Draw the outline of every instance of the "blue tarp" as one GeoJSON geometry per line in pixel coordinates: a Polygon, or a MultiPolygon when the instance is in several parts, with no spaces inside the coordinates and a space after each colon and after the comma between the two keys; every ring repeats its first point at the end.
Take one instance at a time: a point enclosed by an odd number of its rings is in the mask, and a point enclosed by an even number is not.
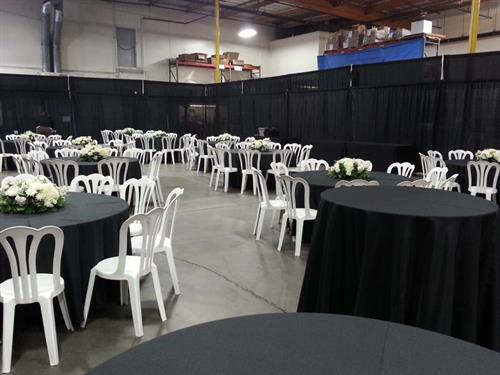
{"type": "Polygon", "coordinates": [[[385,46],[367,49],[362,51],[358,51],[342,54],[318,56],[318,69],[321,70],[345,67],[352,65],[358,65],[396,61],[423,58],[424,54],[425,42],[424,38],[418,38],[396,43],[392,43],[385,46]]]}

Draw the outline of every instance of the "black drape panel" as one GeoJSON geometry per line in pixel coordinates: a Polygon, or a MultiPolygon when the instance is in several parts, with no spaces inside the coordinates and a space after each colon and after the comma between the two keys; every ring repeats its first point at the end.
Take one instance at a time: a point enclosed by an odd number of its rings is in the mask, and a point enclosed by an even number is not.
{"type": "Polygon", "coordinates": [[[445,81],[450,82],[480,81],[483,80],[500,80],[500,71],[498,67],[500,66],[500,53],[496,52],[490,52],[486,53],[457,55],[445,56],[443,72],[445,81]]]}

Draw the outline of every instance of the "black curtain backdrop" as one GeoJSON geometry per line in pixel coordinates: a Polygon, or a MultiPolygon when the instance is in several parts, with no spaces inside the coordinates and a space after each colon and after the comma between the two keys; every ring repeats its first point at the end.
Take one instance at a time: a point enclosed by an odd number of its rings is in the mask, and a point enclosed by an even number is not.
{"type": "Polygon", "coordinates": [[[38,118],[44,110],[52,117],[56,130],[64,135],[90,135],[99,139],[99,131],[103,129],[116,129],[129,126],[146,130],[159,129],[180,133],[191,132],[203,137],[227,131],[245,137],[256,134],[259,127],[272,127],[278,130],[282,138],[299,138],[303,143],[319,140],[333,140],[412,144],[420,150],[436,149],[446,153],[451,148],[475,149],[500,146],[500,52],[471,55],[459,55],[359,66],[215,85],[205,85],[129,80],[13,75],[0,75],[0,134],[34,129],[38,118]]]}

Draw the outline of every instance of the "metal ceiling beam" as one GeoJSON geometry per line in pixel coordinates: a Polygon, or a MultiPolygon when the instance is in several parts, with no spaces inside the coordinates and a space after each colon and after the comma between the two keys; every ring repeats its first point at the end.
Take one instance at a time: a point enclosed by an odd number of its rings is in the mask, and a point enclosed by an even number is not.
{"type": "Polygon", "coordinates": [[[389,1],[382,3],[381,3],[365,8],[365,11],[368,13],[382,12],[389,11],[389,12],[395,8],[396,8],[407,5],[416,5],[417,1],[418,0],[389,0],[389,1]]]}
{"type": "MultiPolygon", "coordinates": [[[[275,2],[271,0],[252,0],[237,6],[238,9],[257,10],[260,8],[271,4],[275,2]]],[[[241,12],[237,10],[226,10],[228,11],[224,11],[221,13],[227,16],[232,16],[237,14],[241,12]]]]}

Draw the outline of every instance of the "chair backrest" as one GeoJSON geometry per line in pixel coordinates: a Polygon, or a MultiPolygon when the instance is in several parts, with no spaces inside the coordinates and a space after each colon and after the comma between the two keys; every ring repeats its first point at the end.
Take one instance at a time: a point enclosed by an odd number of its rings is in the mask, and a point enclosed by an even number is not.
{"type": "Polygon", "coordinates": [[[234,145],[234,148],[238,150],[242,150],[249,149],[251,143],[249,142],[239,142],[234,145]]]}
{"type": "Polygon", "coordinates": [[[109,146],[114,147],[122,146],[123,145],[123,141],[119,139],[113,139],[115,140],[110,140],[108,143],[109,146]]]}
{"type": "Polygon", "coordinates": [[[288,168],[292,159],[293,155],[292,151],[289,149],[285,149],[281,150],[274,150],[272,156],[272,161],[276,163],[284,163],[288,168]]]}
{"type": "Polygon", "coordinates": [[[23,158],[23,162],[24,168],[25,173],[37,176],[38,175],[44,175],[43,171],[43,167],[40,161],[32,159],[27,158],[23,158]]]}
{"type": "Polygon", "coordinates": [[[141,142],[142,148],[145,150],[150,150],[154,149],[154,136],[151,134],[144,134],[139,138],[141,142]]]}
{"type": "Polygon", "coordinates": [[[52,256],[52,282],[55,291],[63,289],[60,279],[60,270],[61,258],[64,241],[64,233],[60,228],[53,226],[46,226],[39,229],[21,226],[16,226],[0,231],[0,243],[7,255],[10,267],[14,292],[14,297],[17,304],[25,304],[37,302],[39,298],[38,292],[39,288],[37,274],[37,256],[40,242],[46,237],[53,237],[53,252],[47,249],[48,253],[42,255],[45,257],[52,256]]]}
{"type": "Polygon", "coordinates": [[[255,137],[246,137],[244,141],[244,142],[249,143],[254,142],[256,140],[255,137]]]}
{"type": "Polygon", "coordinates": [[[26,156],[26,158],[33,160],[39,161],[47,159],[49,159],[49,156],[45,151],[41,150],[33,150],[29,152],[28,152],[26,156]]]}
{"type": "Polygon", "coordinates": [[[154,254],[154,246],[162,240],[162,223],[165,209],[158,207],[146,213],[133,215],[122,224],[119,233],[119,257],[117,267],[114,274],[119,275],[123,275],[125,270],[126,261],[129,239],[129,226],[133,224],[139,224],[141,228],[141,240],[140,247],[136,253],[140,256],[139,271],[141,275],[147,275],[151,270],[154,254]]]}
{"type": "Polygon", "coordinates": [[[20,138],[17,138],[13,140],[15,146],[16,152],[19,155],[23,155],[23,156],[27,154],[27,150],[28,140],[20,138]]]}
{"type": "Polygon", "coordinates": [[[422,168],[423,178],[426,178],[430,170],[436,167],[444,167],[446,166],[443,160],[438,158],[433,157],[424,155],[420,153],[419,154],[421,161],[422,168]]]}
{"type": "Polygon", "coordinates": [[[143,214],[147,212],[150,203],[152,198],[152,194],[154,190],[155,186],[155,181],[147,177],[143,177],[140,179],[136,179],[134,178],[126,180],[120,187],[120,198],[128,202],[129,205],[134,207],[134,214],[143,214]]]}
{"type": "Polygon", "coordinates": [[[230,148],[230,144],[226,142],[218,142],[215,146],[216,150],[217,149],[229,150],[230,148]]]}
{"type": "Polygon", "coordinates": [[[177,187],[172,190],[167,197],[164,206],[164,213],[162,223],[162,231],[163,235],[161,236],[160,241],[163,241],[163,238],[168,237],[172,242],[173,237],[175,222],[177,213],[178,205],[180,201],[180,196],[184,195],[184,189],[177,187]]]}
{"type": "Polygon", "coordinates": [[[218,164],[218,168],[225,168],[227,167],[232,168],[232,159],[229,148],[215,148],[214,151],[215,151],[217,166],[218,164]],[[228,155],[227,159],[226,157],[226,155],[228,155]]]}
{"type": "Polygon", "coordinates": [[[428,150],[427,153],[427,155],[431,157],[441,159],[442,161],[443,157],[442,155],[439,151],[435,150],[428,150]]]}
{"type": "Polygon", "coordinates": [[[469,188],[475,187],[481,194],[483,189],[491,188],[496,189],[498,185],[498,179],[500,171],[500,164],[495,162],[481,161],[469,161],[467,164],[469,188]],[[491,177],[491,173],[493,173],[493,177],[491,177]]]}
{"type": "Polygon", "coordinates": [[[141,164],[143,164],[145,159],[145,153],[144,149],[134,148],[129,148],[131,149],[126,149],[123,153],[123,157],[127,157],[134,158],[138,159],[141,164]]]}
{"type": "Polygon", "coordinates": [[[206,138],[207,142],[216,142],[218,141],[218,137],[216,136],[209,136],[206,138]]]}
{"type": "Polygon", "coordinates": [[[390,165],[387,169],[387,173],[392,173],[392,172],[395,168],[398,175],[410,178],[412,175],[415,169],[415,165],[407,162],[398,163],[400,162],[395,162],[390,165]]]}
{"type": "Polygon", "coordinates": [[[71,146],[72,144],[72,142],[67,140],[58,139],[54,139],[52,142],[52,145],[55,146],[60,147],[71,146]]]}
{"type": "Polygon", "coordinates": [[[406,187],[412,187],[425,188],[429,188],[431,187],[431,183],[428,181],[424,179],[417,179],[419,180],[409,181],[404,181],[397,184],[397,186],[406,187]]]}
{"type": "Polygon", "coordinates": [[[294,218],[297,216],[296,213],[297,208],[303,208],[305,211],[305,215],[309,217],[311,216],[310,205],[310,189],[309,185],[307,181],[301,178],[297,177],[292,177],[284,175],[277,177],[277,183],[279,183],[284,194],[283,195],[287,202],[287,210],[289,218],[294,218]],[[296,190],[298,185],[302,186],[303,192],[304,203],[304,207],[297,207],[296,197],[297,198],[296,190]]]}
{"type": "Polygon", "coordinates": [[[370,186],[378,186],[380,185],[378,181],[372,180],[374,181],[368,181],[360,179],[357,179],[349,181],[345,180],[341,180],[339,181],[335,184],[335,188],[346,187],[351,187],[370,186]]]}
{"type": "Polygon", "coordinates": [[[282,147],[280,143],[276,142],[269,142],[269,146],[271,150],[281,150],[282,147]]]}
{"type": "Polygon", "coordinates": [[[56,158],[69,157],[77,157],[80,155],[80,151],[78,149],[68,148],[63,148],[59,149],[56,149],[54,153],[56,158]]]}
{"type": "Polygon", "coordinates": [[[166,136],[161,138],[162,146],[162,150],[171,150],[175,148],[175,144],[177,137],[177,135],[175,134],[169,134],[166,136]]]}
{"type": "Polygon", "coordinates": [[[310,158],[310,154],[313,147],[312,145],[303,145],[301,149],[296,158],[296,163],[297,167],[300,167],[300,164],[301,162],[310,158]]]}
{"type": "Polygon", "coordinates": [[[302,160],[299,164],[299,168],[304,171],[310,171],[327,170],[330,168],[329,163],[322,159],[318,160],[313,158],[308,158],[310,159],[302,160]]]}
{"type": "Polygon", "coordinates": [[[116,157],[111,157],[98,161],[98,173],[104,175],[108,175],[112,177],[113,181],[114,191],[118,191],[121,185],[127,178],[129,164],[130,160],[126,158],[116,157]]]}
{"type": "Polygon", "coordinates": [[[288,144],[284,144],[286,145],[282,148],[285,150],[290,150],[292,151],[292,155],[291,157],[292,159],[295,158],[295,163],[297,167],[297,163],[296,162],[300,154],[301,148],[302,150],[302,145],[297,143],[290,143],[288,144]]]}
{"type": "Polygon", "coordinates": [[[447,191],[451,191],[455,188],[460,186],[458,184],[456,181],[458,174],[455,174],[443,181],[442,182],[438,187],[438,189],[439,189],[447,191]]]}
{"type": "Polygon", "coordinates": [[[24,161],[22,156],[17,154],[12,154],[12,156],[11,156],[15,166],[18,174],[26,173],[26,170],[24,161]]]}
{"type": "Polygon", "coordinates": [[[268,192],[266,180],[262,173],[258,170],[256,168],[252,168],[253,174],[254,175],[257,182],[257,189],[259,200],[261,203],[265,203],[266,205],[270,205],[269,193],[268,192]]]}
{"type": "Polygon", "coordinates": [[[7,140],[14,140],[19,138],[21,136],[17,134],[8,134],[10,135],[6,135],[5,138],[7,140]]]}
{"type": "Polygon", "coordinates": [[[107,144],[109,143],[112,132],[111,130],[105,130],[107,129],[100,131],[103,142],[103,144],[107,144]]]}
{"type": "Polygon", "coordinates": [[[53,141],[61,140],[62,138],[62,136],[58,134],[52,134],[54,135],[50,135],[46,138],[48,139],[55,140],[53,141]]]}
{"type": "Polygon", "coordinates": [[[248,172],[251,172],[253,167],[259,170],[260,170],[261,155],[259,151],[253,150],[239,150],[238,153],[241,168],[242,172],[244,170],[248,172]]]}
{"type": "Polygon", "coordinates": [[[155,180],[159,178],[160,169],[162,160],[162,156],[163,157],[161,152],[156,152],[153,156],[150,162],[149,169],[148,177],[151,179],[155,180]]]}
{"type": "Polygon", "coordinates": [[[450,150],[448,153],[448,158],[449,160],[453,160],[474,159],[474,157],[473,152],[460,149],[455,149],[457,150],[450,150]]]}
{"type": "Polygon", "coordinates": [[[69,190],[73,192],[84,192],[94,194],[98,194],[111,195],[113,191],[113,180],[111,176],[104,176],[98,173],[94,173],[86,176],[82,175],[75,177],[71,182],[69,190]]]}
{"type": "Polygon", "coordinates": [[[49,159],[44,162],[45,163],[49,172],[50,179],[57,185],[61,187],[65,186],[69,186],[70,182],[70,178],[69,177],[71,172],[72,178],[79,175],[79,166],[77,162],[73,160],[53,159],[49,159]]]}
{"type": "Polygon", "coordinates": [[[45,141],[35,141],[31,143],[30,144],[32,150],[40,151],[44,151],[47,149],[48,145],[45,141]]]}
{"type": "Polygon", "coordinates": [[[433,188],[438,189],[442,183],[442,182],[446,180],[446,176],[448,171],[448,167],[435,167],[429,171],[425,179],[430,182],[430,187],[433,188]]]}
{"type": "Polygon", "coordinates": [[[179,138],[179,148],[185,150],[189,145],[190,140],[191,138],[191,134],[185,134],[179,138]]]}

